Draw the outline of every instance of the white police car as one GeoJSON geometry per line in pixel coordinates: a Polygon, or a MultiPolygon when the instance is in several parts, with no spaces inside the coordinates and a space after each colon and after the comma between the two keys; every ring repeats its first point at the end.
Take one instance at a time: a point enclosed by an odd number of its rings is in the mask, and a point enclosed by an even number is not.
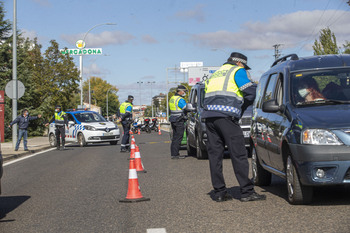
{"type": "MultiPolygon", "coordinates": [[[[120,139],[120,131],[118,127],[115,123],[108,121],[98,113],[93,111],[67,111],[66,113],[68,117],[68,129],[66,126],[65,137],[65,142],[78,142],[81,147],[85,146],[89,143],[95,143],[108,142],[112,145],[116,145],[120,139]]],[[[49,141],[51,146],[54,147],[56,146],[55,128],[55,124],[51,123],[49,127],[49,141]]]]}

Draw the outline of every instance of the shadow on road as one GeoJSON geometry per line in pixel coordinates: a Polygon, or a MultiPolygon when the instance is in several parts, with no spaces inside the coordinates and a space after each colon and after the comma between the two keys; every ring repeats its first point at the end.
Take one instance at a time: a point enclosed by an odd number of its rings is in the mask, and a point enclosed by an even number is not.
{"type": "MultiPolygon", "coordinates": [[[[332,186],[318,187],[314,187],[314,193],[312,202],[310,205],[314,206],[335,205],[350,205],[350,185],[346,186],[332,186]]],[[[262,186],[263,192],[267,192],[277,196],[286,200],[287,202],[287,192],[286,181],[279,177],[272,175],[272,181],[270,186],[262,186]]]]}
{"type": "Polygon", "coordinates": [[[0,223],[2,222],[6,222],[13,221],[15,220],[1,220],[6,217],[6,215],[17,208],[31,197],[29,196],[11,196],[3,197],[5,196],[0,196],[0,223]]]}

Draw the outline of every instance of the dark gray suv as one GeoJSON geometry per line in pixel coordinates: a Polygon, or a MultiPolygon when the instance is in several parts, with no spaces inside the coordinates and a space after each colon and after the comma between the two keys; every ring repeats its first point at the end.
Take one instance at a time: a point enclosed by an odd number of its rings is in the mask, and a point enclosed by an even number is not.
{"type": "MultiPolygon", "coordinates": [[[[199,82],[191,88],[191,91],[189,97],[189,105],[190,103],[195,110],[188,113],[188,118],[186,126],[187,142],[187,147],[188,155],[195,156],[199,159],[207,159],[208,157],[206,146],[207,138],[206,128],[205,124],[202,120],[201,116],[203,111],[203,104],[205,93],[205,86],[203,82],[199,82]]],[[[244,136],[247,150],[249,150],[250,144],[250,129],[252,117],[252,108],[251,106],[247,108],[239,122],[243,131],[244,136]]]]}
{"type": "Polygon", "coordinates": [[[262,75],[257,88],[257,96],[253,106],[253,120],[251,130],[252,168],[254,184],[262,186],[269,185],[271,181],[271,173],[286,179],[288,194],[287,200],[292,204],[306,204],[312,201],[314,186],[345,185],[350,184],[350,55],[330,55],[299,58],[295,53],[276,60],[270,69],[262,75]]]}

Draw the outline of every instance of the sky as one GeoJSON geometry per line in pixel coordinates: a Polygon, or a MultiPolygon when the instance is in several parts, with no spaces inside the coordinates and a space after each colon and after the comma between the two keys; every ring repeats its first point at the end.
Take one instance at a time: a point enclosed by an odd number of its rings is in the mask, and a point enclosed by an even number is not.
{"type": "MultiPolygon", "coordinates": [[[[221,66],[227,59],[231,52],[239,52],[247,56],[251,75],[254,80],[259,80],[262,74],[269,69],[274,60],[274,45],[278,44],[281,55],[295,53],[299,56],[313,56],[312,46],[321,29],[329,27],[335,35],[339,46],[350,40],[350,7],[347,0],[246,0],[242,1],[230,0],[124,0],[17,0],[17,27],[26,37],[33,38],[37,37],[44,50],[49,46],[50,40],[56,40],[62,48],[76,48],[75,43],[85,36],[86,48],[102,48],[104,55],[91,55],[83,57],[83,81],[92,76],[100,77],[118,88],[119,100],[124,101],[129,94],[135,97],[134,104],[151,104],[151,96],[167,92],[167,87],[176,86],[175,82],[186,80],[186,73],[179,73],[180,62],[203,62],[203,66],[221,66]],[[116,25],[105,25],[110,22],[116,25]]],[[[3,0],[7,19],[13,21],[13,0],[3,0]]],[[[73,61],[79,69],[79,57],[75,56],[73,61]]]]}

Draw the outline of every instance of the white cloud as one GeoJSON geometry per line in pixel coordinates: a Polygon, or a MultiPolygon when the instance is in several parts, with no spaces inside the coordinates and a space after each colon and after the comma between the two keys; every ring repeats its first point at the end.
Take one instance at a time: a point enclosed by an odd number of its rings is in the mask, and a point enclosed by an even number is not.
{"type": "MultiPolygon", "coordinates": [[[[114,44],[119,44],[117,45],[125,44],[134,39],[135,37],[132,35],[126,32],[118,31],[105,31],[103,32],[98,34],[88,33],[85,39],[86,45],[86,47],[92,48],[90,47],[99,47],[114,44]]],[[[85,34],[75,34],[73,35],[61,35],[61,38],[70,44],[75,44],[77,40],[81,39],[83,38],[85,34]]]]}
{"type": "Polygon", "coordinates": [[[86,77],[86,75],[90,77],[91,76],[100,76],[108,74],[110,74],[110,71],[106,69],[101,68],[95,63],[93,63],[88,66],[83,68],[83,73],[86,77]]]}
{"type": "Polygon", "coordinates": [[[316,10],[314,11],[301,11],[283,15],[278,15],[273,17],[267,22],[248,22],[242,25],[239,31],[233,32],[224,30],[220,31],[197,34],[190,35],[190,40],[197,45],[212,48],[226,48],[226,47],[245,50],[258,50],[271,49],[273,44],[283,44],[285,48],[299,47],[306,45],[303,49],[310,49],[313,42],[318,38],[320,30],[329,26],[332,31],[335,35],[339,46],[347,39],[350,32],[350,12],[329,10],[324,12],[316,10]]]}
{"type": "Polygon", "coordinates": [[[198,5],[197,4],[193,10],[190,10],[180,11],[175,14],[175,17],[181,20],[191,20],[191,19],[195,20],[199,22],[204,22],[205,20],[205,14],[203,10],[204,6],[205,5],[199,4],[198,5]]]}
{"type": "Polygon", "coordinates": [[[155,39],[155,38],[150,35],[145,35],[142,37],[142,41],[148,44],[155,44],[159,42],[155,39]]]}
{"type": "Polygon", "coordinates": [[[30,38],[28,39],[32,40],[37,37],[38,37],[37,32],[35,31],[31,31],[24,29],[20,30],[22,31],[22,35],[26,38],[30,38]]]}

